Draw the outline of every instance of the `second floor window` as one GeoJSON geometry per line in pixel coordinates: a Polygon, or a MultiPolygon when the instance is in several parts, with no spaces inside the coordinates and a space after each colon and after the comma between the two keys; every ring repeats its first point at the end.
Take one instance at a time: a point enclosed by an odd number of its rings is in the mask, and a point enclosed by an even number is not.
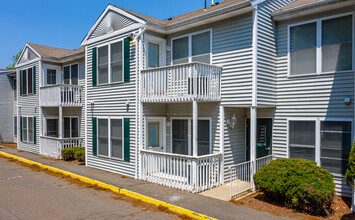
{"type": "Polygon", "coordinates": [[[23,70],[22,71],[22,94],[24,95],[28,94],[32,94],[33,92],[33,75],[33,69],[31,68],[23,70]]]}
{"type": "Polygon", "coordinates": [[[211,62],[211,32],[209,31],[193,34],[186,36],[178,38],[172,40],[172,64],[178,64],[192,62],[200,62],[210,64],[211,62]]]}
{"type": "Polygon", "coordinates": [[[47,85],[51,85],[56,84],[56,70],[54,69],[47,69],[47,85]]]}
{"type": "Polygon", "coordinates": [[[64,76],[64,84],[78,85],[78,64],[72,64],[74,65],[65,66],[63,70],[64,76]]]}
{"type": "Polygon", "coordinates": [[[290,75],[294,75],[327,73],[349,71],[353,70],[352,61],[353,54],[352,49],[352,41],[353,37],[352,30],[352,15],[351,15],[332,18],[320,19],[303,24],[297,25],[292,25],[289,30],[289,49],[290,69],[289,71],[290,75]]]}
{"type": "Polygon", "coordinates": [[[98,49],[98,84],[112,83],[117,82],[122,82],[123,80],[123,50],[122,41],[121,41],[114,43],[100,47],[98,49]]]}

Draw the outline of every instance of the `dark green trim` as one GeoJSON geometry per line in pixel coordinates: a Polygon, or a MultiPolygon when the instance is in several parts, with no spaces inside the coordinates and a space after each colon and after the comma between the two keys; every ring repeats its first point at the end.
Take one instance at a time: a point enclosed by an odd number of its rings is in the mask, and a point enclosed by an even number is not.
{"type": "Polygon", "coordinates": [[[23,139],[23,118],[24,117],[20,116],[20,140],[22,143],[23,139]]]}
{"type": "Polygon", "coordinates": [[[124,42],[124,80],[125,82],[129,82],[130,80],[130,42],[127,37],[126,39],[125,37],[124,42]]]}
{"type": "Polygon", "coordinates": [[[36,118],[34,115],[33,120],[33,132],[34,138],[33,136],[34,144],[36,144],[36,118]]]}
{"type": "Polygon", "coordinates": [[[97,85],[97,48],[92,48],[92,85],[95,86],[97,85]]]}
{"type": "Polygon", "coordinates": [[[23,86],[22,76],[23,72],[24,71],[20,70],[20,82],[19,80],[20,84],[19,88],[20,90],[20,96],[24,95],[23,94],[23,88],[22,90],[23,86]]]}
{"type": "Polygon", "coordinates": [[[129,118],[125,118],[124,121],[124,161],[130,162],[130,120],[129,118]]]}
{"type": "Polygon", "coordinates": [[[92,148],[93,146],[92,151],[94,156],[97,156],[97,119],[96,117],[92,117],[92,148]]]}
{"type": "Polygon", "coordinates": [[[33,66],[33,74],[32,72],[33,80],[33,94],[36,94],[36,66],[33,66]]]}

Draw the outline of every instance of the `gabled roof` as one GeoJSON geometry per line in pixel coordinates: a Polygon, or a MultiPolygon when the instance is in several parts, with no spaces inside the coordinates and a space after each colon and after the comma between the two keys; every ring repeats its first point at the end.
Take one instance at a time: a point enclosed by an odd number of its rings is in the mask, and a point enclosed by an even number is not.
{"type": "Polygon", "coordinates": [[[126,9],[113,5],[115,7],[125,11],[144,20],[158,25],[167,26],[175,24],[191,19],[207,14],[224,9],[226,8],[244,3],[251,2],[248,0],[225,0],[212,5],[211,5],[205,8],[203,8],[196,10],[180,15],[168,19],[162,20],[149,16],[145,15],[126,9]]]}
{"type": "Polygon", "coordinates": [[[85,51],[85,47],[81,47],[77,49],[72,50],[68,49],[59,48],[48,46],[41,45],[30,43],[27,44],[32,47],[37,53],[41,55],[41,57],[46,58],[51,58],[58,59],[62,58],[79,53],[81,53],[85,51]]]}
{"type": "Polygon", "coordinates": [[[310,6],[316,3],[324,2],[328,2],[332,0],[297,0],[285,6],[274,12],[274,14],[277,14],[279,12],[284,12],[293,9],[295,9],[306,6],[310,6]]]}

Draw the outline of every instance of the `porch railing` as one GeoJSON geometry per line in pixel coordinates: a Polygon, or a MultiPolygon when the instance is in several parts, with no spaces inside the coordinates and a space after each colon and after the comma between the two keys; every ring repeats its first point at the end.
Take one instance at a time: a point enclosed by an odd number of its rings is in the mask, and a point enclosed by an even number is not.
{"type": "Polygon", "coordinates": [[[83,90],[81,85],[56,84],[56,85],[47,86],[41,87],[41,91],[40,104],[42,106],[60,106],[58,105],[67,106],[82,106],[83,97],[82,90],[83,90]]]}
{"type": "Polygon", "coordinates": [[[41,136],[41,154],[47,156],[55,158],[61,158],[61,150],[68,147],[82,147],[84,146],[83,142],[83,138],[79,137],[75,138],[58,138],[45,136],[41,136]]]}
{"type": "Polygon", "coordinates": [[[269,163],[274,159],[274,155],[270,155],[268,156],[267,156],[256,159],[256,161],[249,161],[233,165],[229,167],[230,177],[230,198],[236,198],[241,196],[245,194],[253,188],[254,181],[252,177],[252,174],[254,174],[263,166],[269,163]]]}
{"type": "Polygon", "coordinates": [[[140,150],[141,156],[141,173],[140,178],[146,181],[166,186],[189,191],[196,193],[215,187],[221,184],[220,173],[224,170],[221,166],[222,155],[221,153],[195,157],[183,155],[158,152],[144,150],[140,150]]]}
{"type": "Polygon", "coordinates": [[[141,72],[142,80],[142,102],[162,102],[191,101],[195,98],[201,101],[220,101],[220,87],[222,67],[206,64],[194,62],[195,63],[189,63],[144,70],[141,72]]]}

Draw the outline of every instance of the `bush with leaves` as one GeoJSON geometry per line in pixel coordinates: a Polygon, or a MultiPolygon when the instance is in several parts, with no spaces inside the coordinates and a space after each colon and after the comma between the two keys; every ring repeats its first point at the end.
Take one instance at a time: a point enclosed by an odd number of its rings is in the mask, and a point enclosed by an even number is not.
{"type": "Polygon", "coordinates": [[[85,149],[86,148],[82,147],[76,151],[74,156],[76,160],[78,160],[80,162],[84,162],[85,160],[85,149]]]}
{"type": "Polygon", "coordinates": [[[83,147],[69,147],[62,149],[61,153],[62,159],[68,161],[73,160],[84,161],[85,159],[85,148],[83,147]],[[79,152],[81,153],[76,153],[79,152]],[[84,154],[83,152],[84,150],[84,154]]]}
{"type": "Polygon", "coordinates": [[[355,183],[354,185],[355,177],[355,142],[350,152],[348,167],[348,168],[345,175],[346,177],[347,183],[354,188],[355,188],[355,183]]]}
{"type": "Polygon", "coordinates": [[[333,176],[327,170],[320,167],[314,162],[312,161],[301,159],[277,159],[262,167],[254,176],[255,184],[258,190],[264,192],[265,196],[273,200],[284,204],[289,207],[308,212],[314,214],[323,215],[330,214],[332,201],[335,193],[335,185],[333,181],[333,176]]]}

